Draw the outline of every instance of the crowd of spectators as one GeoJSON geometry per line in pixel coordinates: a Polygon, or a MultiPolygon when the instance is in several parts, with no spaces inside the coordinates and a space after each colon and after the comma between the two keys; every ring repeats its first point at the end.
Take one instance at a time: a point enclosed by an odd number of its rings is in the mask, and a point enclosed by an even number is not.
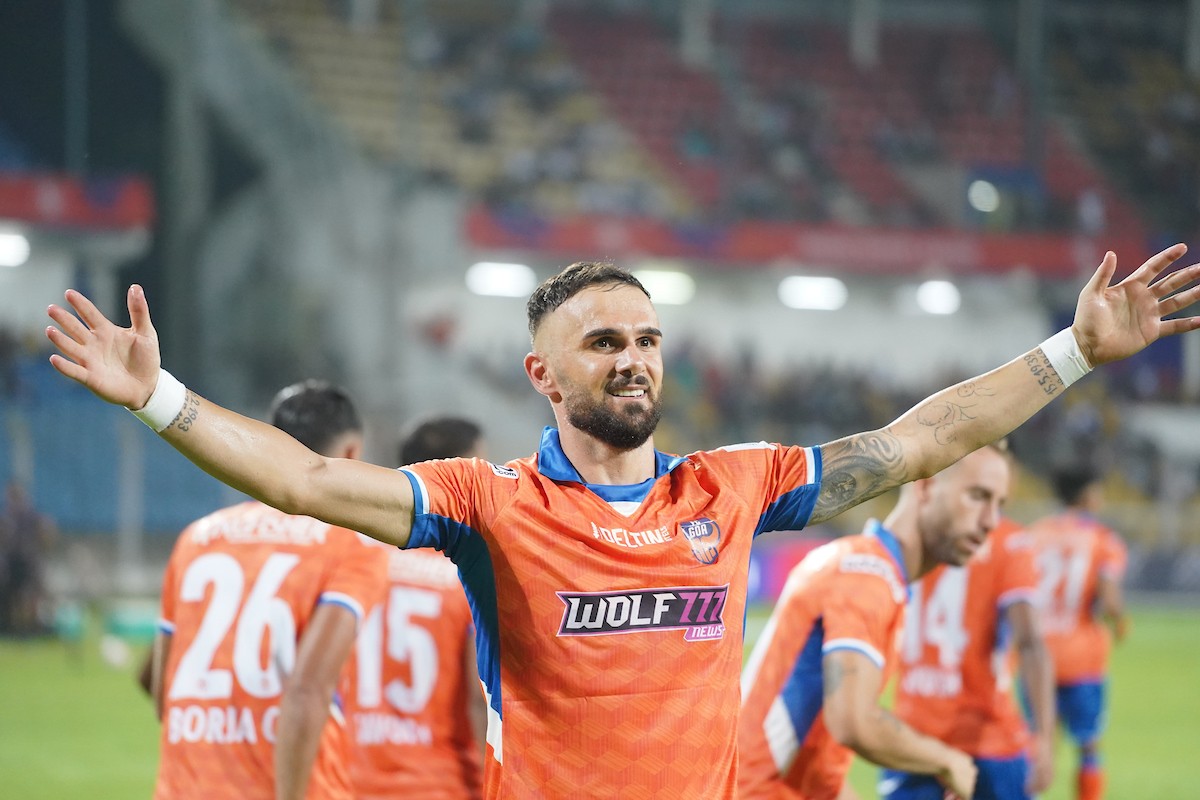
{"type": "MultiPolygon", "coordinates": [[[[1056,37],[1058,75],[1084,126],[1089,142],[1104,160],[1106,168],[1149,209],[1178,236],[1190,236],[1200,232],[1200,88],[1185,76],[1175,51],[1177,44],[1158,34],[1097,21],[1061,28],[1056,37]]],[[[1079,217],[1081,228],[1090,225],[1097,215],[1080,200],[1079,217]]]]}

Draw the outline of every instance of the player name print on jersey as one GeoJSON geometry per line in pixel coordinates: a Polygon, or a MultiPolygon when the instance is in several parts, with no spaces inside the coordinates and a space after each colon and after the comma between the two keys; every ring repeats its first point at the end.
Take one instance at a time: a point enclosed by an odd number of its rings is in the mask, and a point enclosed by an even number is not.
{"type": "Polygon", "coordinates": [[[724,633],[723,613],[729,585],[717,587],[660,588],[619,592],[588,593],[556,592],[565,606],[558,636],[582,636],[630,633],[646,630],[684,629],[686,641],[721,639],[724,633]]]}

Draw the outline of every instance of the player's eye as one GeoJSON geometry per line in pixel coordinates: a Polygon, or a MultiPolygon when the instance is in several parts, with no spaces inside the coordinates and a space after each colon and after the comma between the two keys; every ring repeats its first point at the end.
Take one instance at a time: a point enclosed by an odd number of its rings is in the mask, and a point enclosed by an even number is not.
{"type": "Polygon", "coordinates": [[[638,343],[640,347],[647,348],[652,348],[654,345],[654,341],[649,337],[642,337],[638,343]]]}

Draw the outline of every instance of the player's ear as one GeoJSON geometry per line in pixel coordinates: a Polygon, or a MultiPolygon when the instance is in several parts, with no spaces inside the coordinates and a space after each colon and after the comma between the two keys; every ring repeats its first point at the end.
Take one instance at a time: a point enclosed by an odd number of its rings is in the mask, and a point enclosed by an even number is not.
{"type": "Polygon", "coordinates": [[[524,366],[527,374],[535,390],[546,396],[553,402],[559,402],[561,397],[546,358],[540,353],[531,352],[527,354],[524,360],[524,366]]]}

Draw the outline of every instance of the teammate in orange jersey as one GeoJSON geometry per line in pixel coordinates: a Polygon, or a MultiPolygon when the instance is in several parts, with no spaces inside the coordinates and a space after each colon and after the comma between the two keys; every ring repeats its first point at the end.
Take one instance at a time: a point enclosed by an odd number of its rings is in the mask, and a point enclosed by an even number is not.
{"type": "Polygon", "coordinates": [[[1039,607],[1047,644],[1054,659],[1058,713],[1063,725],[1080,748],[1080,764],[1077,780],[1078,800],[1099,800],[1104,794],[1104,775],[1099,756],[1107,677],[1107,665],[1111,644],[1107,623],[1120,641],[1127,626],[1120,582],[1127,564],[1127,549],[1117,534],[1094,518],[1103,504],[1102,487],[1097,475],[1088,470],[1064,470],[1055,475],[1056,492],[1067,509],[1062,513],[1041,520],[1029,528],[1034,537],[1040,574],[1039,607]]]}
{"type": "Polygon", "coordinates": [[[399,472],[315,455],[277,431],[203,400],[161,369],[157,338],[143,291],[131,286],[128,298],[132,327],[117,328],[77,291],[66,296],[83,320],[54,305],[48,336],[63,354],[50,357],[54,367],[107,401],[131,408],[172,446],[222,480],[285,511],[312,515],[399,546],[435,546],[458,565],[476,622],[478,663],[490,706],[484,796],[509,798],[584,797],[729,798],[736,793],[736,738],[743,616],[750,547],[756,533],[820,522],[897,485],[933,475],[1021,424],[1092,367],[1135,353],[1159,337],[1200,327],[1200,318],[1162,319],[1200,298],[1200,287],[1179,291],[1200,274],[1200,265],[1153,279],[1187,249],[1180,244],[1159,254],[1112,287],[1117,257],[1110,252],[1081,294],[1073,326],[993,372],[937,393],[886,427],[808,449],[758,443],[675,457],[656,451],[652,436],[662,410],[662,331],[648,294],[631,274],[607,264],[576,263],[539,287],[526,305],[533,348],[523,362],[532,386],[550,401],[558,427],[545,430],[538,455],[502,466],[462,458],[426,463],[399,472]]]}
{"type": "MultiPolygon", "coordinates": [[[[390,587],[386,601],[369,610],[343,678],[343,690],[350,733],[350,776],[357,800],[379,800],[404,797],[413,800],[462,800],[481,797],[482,758],[487,712],[478,678],[471,611],[455,565],[443,555],[428,549],[407,550],[388,549],[390,587]]],[[[443,458],[484,456],[480,427],[467,420],[443,416],[420,424],[400,446],[402,464],[443,458]]]]}
{"type": "MultiPolygon", "coordinates": [[[[1053,777],[1053,668],[1039,632],[1034,607],[1038,582],[1030,535],[1010,520],[1003,520],[965,566],[940,566],[912,585],[900,655],[895,714],[917,730],[971,754],[980,772],[973,797],[977,800],[1025,800],[1047,789],[1053,777]],[[1028,689],[1039,735],[1031,737],[1012,693],[1012,646],[1016,647],[1021,675],[1028,689]]],[[[942,788],[927,776],[885,769],[880,782],[880,796],[889,800],[942,800],[942,788]]]]}
{"type": "Polygon", "coordinates": [[[852,795],[844,783],[854,752],[874,763],[928,776],[941,797],[945,788],[970,798],[977,772],[970,756],[908,726],[879,705],[879,698],[895,663],[894,649],[903,624],[908,582],[943,564],[963,565],[997,523],[1009,486],[1009,463],[999,447],[989,445],[935,476],[906,485],[895,508],[882,524],[872,519],[862,535],[843,538],[813,551],[790,574],[777,605],[743,671],[740,726],[740,796],[745,800],[831,800],[852,795]]]}
{"type": "MultiPolygon", "coordinates": [[[[340,709],[330,702],[364,610],[382,598],[386,585],[385,549],[358,534],[308,517],[292,517],[254,501],[216,512],[192,524],[181,535],[169,561],[163,583],[162,614],[154,650],[152,692],[163,728],[156,800],[232,798],[351,800],[344,726],[340,709]]],[[[271,411],[271,423],[305,445],[332,457],[357,458],[362,449],[361,423],[348,397],[339,388],[309,381],[281,391],[271,411]]]]}

